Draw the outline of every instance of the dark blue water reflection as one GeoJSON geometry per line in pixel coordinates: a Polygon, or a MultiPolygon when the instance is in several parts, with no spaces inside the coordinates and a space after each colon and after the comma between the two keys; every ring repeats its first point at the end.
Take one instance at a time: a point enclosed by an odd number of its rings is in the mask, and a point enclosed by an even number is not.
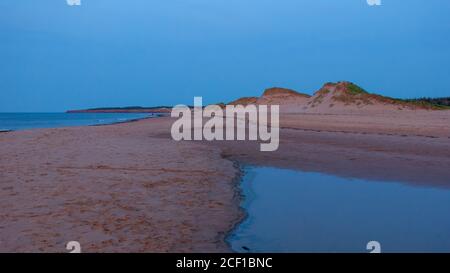
{"type": "Polygon", "coordinates": [[[310,173],[272,168],[249,168],[241,187],[245,195],[243,206],[248,213],[248,217],[228,239],[234,251],[247,252],[243,247],[249,248],[251,252],[367,252],[366,247],[368,242],[373,240],[381,242],[381,252],[450,252],[450,189],[417,187],[402,183],[369,181],[336,177],[318,173],[310,173]]]}

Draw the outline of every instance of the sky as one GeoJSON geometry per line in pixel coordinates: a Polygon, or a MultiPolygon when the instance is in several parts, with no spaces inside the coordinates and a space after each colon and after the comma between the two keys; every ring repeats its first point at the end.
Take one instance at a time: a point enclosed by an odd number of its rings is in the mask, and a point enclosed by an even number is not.
{"type": "Polygon", "coordinates": [[[202,96],[204,103],[227,102],[242,96],[259,96],[267,87],[284,87],[311,94],[327,82],[345,80],[352,81],[369,91],[393,97],[406,98],[429,96],[435,97],[450,96],[450,86],[447,81],[450,77],[450,0],[382,0],[381,6],[371,6],[364,0],[81,0],[81,5],[68,5],[67,0],[0,0],[0,112],[57,112],[73,109],[114,106],[144,106],[193,104],[193,96],[202,96]]]}

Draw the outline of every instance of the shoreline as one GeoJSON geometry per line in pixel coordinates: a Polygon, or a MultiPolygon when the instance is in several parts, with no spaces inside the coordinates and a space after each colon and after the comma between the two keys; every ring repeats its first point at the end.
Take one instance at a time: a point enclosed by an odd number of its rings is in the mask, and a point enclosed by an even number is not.
{"type": "MultiPolygon", "coordinates": [[[[0,130],[0,133],[5,133],[21,131],[35,130],[52,129],[74,128],[76,127],[107,126],[120,124],[136,122],[142,120],[153,118],[163,117],[166,116],[164,113],[142,113],[143,114],[147,114],[150,116],[146,116],[141,118],[137,118],[129,119],[121,121],[116,121],[108,123],[95,124],[79,125],[60,126],[56,127],[38,127],[34,128],[14,129],[16,130],[10,129],[5,129],[0,130]],[[154,114],[155,116],[152,115],[154,114]]],[[[65,112],[68,114],[95,114],[97,113],[83,112],[79,112],[81,113],[75,112],[76,113],[65,112]]],[[[135,113],[122,113],[125,114],[137,114],[135,113]]],[[[114,114],[112,113],[104,113],[107,114],[114,114]]]]}
{"type": "MultiPolygon", "coordinates": [[[[132,123],[137,122],[143,120],[155,118],[165,117],[165,114],[162,114],[158,113],[154,116],[150,116],[139,118],[129,119],[131,120],[120,121],[109,123],[102,124],[98,124],[86,125],[87,126],[96,127],[107,126],[123,124],[128,123],[132,123]]],[[[68,128],[66,127],[57,127],[60,128],[68,128]]],[[[72,126],[75,127],[80,127],[78,126],[72,126]]],[[[72,114],[74,113],[69,113],[72,114]]],[[[151,114],[153,113],[148,113],[151,114]]]]}
{"type": "Polygon", "coordinates": [[[233,189],[235,193],[236,204],[239,206],[238,214],[235,221],[231,223],[230,228],[225,234],[223,240],[226,244],[228,248],[229,252],[234,252],[231,246],[230,238],[235,231],[249,216],[248,212],[242,205],[246,195],[243,194],[242,185],[243,180],[246,174],[245,170],[246,166],[244,166],[240,163],[238,161],[234,161],[234,165],[239,171],[239,176],[236,177],[235,185],[234,185],[233,189]]]}
{"type": "MultiPolygon", "coordinates": [[[[80,238],[83,248],[87,252],[231,252],[229,237],[248,216],[242,205],[243,197],[241,186],[247,165],[268,166],[296,170],[321,172],[346,177],[360,177],[448,187],[450,174],[450,142],[442,135],[447,129],[434,131],[433,122],[428,122],[420,128],[440,138],[404,137],[396,135],[381,135],[371,132],[378,127],[363,123],[348,123],[346,116],[340,119],[358,134],[331,132],[335,128],[317,120],[317,115],[308,120],[303,116],[283,115],[281,119],[280,149],[276,152],[260,153],[258,147],[259,143],[245,141],[239,142],[173,141],[170,137],[170,127],[173,121],[171,117],[149,118],[116,124],[19,131],[0,135],[0,141],[5,147],[5,156],[0,161],[0,167],[8,171],[1,176],[0,206],[7,212],[1,220],[0,250],[8,252],[33,251],[64,252],[63,242],[80,238]],[[316,131],[295,130],[307,125],[316,131]],[[143,234],[148,234],[149,238],[142,238],[143,234]]],[[[400,130],[414,131],[416,127],[406,127],[400,130]]]]}

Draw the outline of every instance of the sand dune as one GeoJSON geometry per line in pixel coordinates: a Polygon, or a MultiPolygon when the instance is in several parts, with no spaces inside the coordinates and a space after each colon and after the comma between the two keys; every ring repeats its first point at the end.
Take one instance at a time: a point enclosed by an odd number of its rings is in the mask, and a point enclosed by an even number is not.
{"type": "Polygon", "coordinates": [[[289,107],[296,107],[300,105],[304,105],[308,100],[310,96],[306,94],[299,93],[293,90],[289,89],[275,87],[275,88],[266,89],[263,94],[259,97],[243,97],[229,103],[227,104],[234,105],[246,105],[250,104],[263,105],[283,105],[282,109],[289,107]]]}
{"type": "Polygon", "coordinates": [[[229,103],[233,105],[240,104],[244,105],[251,104],[256,104],[258,105],[265,104],[269,105],[274,104],[280,105],[280,111],[287,113],[302,113],[325,114],[349,114],[372,113],[379,113],[405,111],[438,110],[436,106],[425,103],[410,102],[403,100],[387,97],[373,93],[370,93],[353,83],[344,81],[335,83],[327,83],[311,96],[306,94],[299,93],[293,90],[282,88],[274,88],[268,89],[263,93],[261,97],[244,97],[229,103]]]}

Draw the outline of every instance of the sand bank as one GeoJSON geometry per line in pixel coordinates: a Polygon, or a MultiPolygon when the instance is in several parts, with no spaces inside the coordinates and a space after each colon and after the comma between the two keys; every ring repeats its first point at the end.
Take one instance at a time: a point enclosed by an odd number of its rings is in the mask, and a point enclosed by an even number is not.
{"type": "Polygon", "coordinates": [[[168,129],[169,119],[161,118],[107,126],[21,131],[2,134],[0,140],[2,155],[0,159],[0,251],[5,252],[64,252],[66,241],[80,241],[83,252],[99,251],[104,252],[179,252],[228,251],[224,239],[226,232],[231,228],[239,214],[234,187],[239,174],[232,162],[221,157],[220,149],[191,142],[176,143],[169,139],[158,137],[168,129]]]}

